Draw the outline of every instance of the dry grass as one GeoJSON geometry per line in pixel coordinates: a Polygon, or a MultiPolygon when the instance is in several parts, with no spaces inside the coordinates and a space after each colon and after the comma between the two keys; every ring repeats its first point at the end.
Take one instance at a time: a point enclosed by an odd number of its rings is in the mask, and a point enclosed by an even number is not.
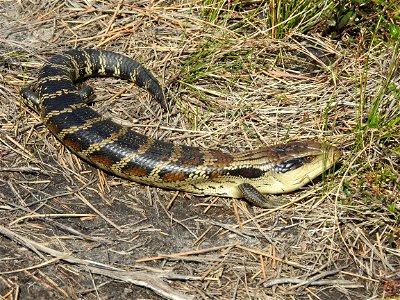
{"type": "Polygon", "coordinates": [[[377,111],[382,123],[378,128],[361,126],[369,119],[371,108],[390,70],[400,58],[389,44],[377,43],[372,47],[360,38],[356,43],[344,37],[341,41],[324,38],[316,33],[302,34],[294,32],[279,40],[270,38],[272,32],[262,23],[268,6],[259,1],[244,1],[242,7],[233,10],[229,1],[218,7],[199,2],[97,1],[72,0],[68,1],[0,1],[0,121],[0,234],[0,299],[50,298],[55,299],[154,299],[159,296],[168,299],[374,299],[400,295],[399,157],[400,75],[395,68],[390,79],[391,92],[382,93],[377,111]],[[123,53],[139,60],[152,71],[164,86],[172,111],[167,116],[145,93],[120,80],[105,78],[87,80],[97,94],[95,109],[148,135],[181,143],[239,151],[265,144],[315,137],[340,146],[346,154],[336,170],[298,192],[282,196],[289,204],[275,210],[263,210],[238,201],[208,197],[201,198],[131,183],[100,171],[84,163],[63,148],[40,122],[39,117],[20,104],[18,88],[35,81],[37,69],[52,55],[74,47],[97,47],[123,53]]]}

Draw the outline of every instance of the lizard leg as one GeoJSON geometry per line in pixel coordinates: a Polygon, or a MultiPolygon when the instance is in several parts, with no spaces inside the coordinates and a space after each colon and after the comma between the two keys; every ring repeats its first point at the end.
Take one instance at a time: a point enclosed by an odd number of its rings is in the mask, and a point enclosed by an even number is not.
{"type": "MultiPolygon", "coordinates": [[[[20,94],[25,104],[30,108],[36,112],[39,113],[39,98],[38,94],[31,89],[29,88],[23,88],[20,90],[20,94]]],[[[94,92],[93,88],[85,84],[79,92],[80,97],[81,97],[83,102],[87,103],[91,101],[91,96],[92,96],[94,92]]]]}
{"type": "Polygon", "coordinates": [[[238,187],[241,192],[246,200],[253,205],[265,208],[269,208],[271,209],[283,204],[284,203],[274,201],[274,202],[269,198],[260,192],[252,185],[248,183],[243,183],[238,186],[238,187]]]}

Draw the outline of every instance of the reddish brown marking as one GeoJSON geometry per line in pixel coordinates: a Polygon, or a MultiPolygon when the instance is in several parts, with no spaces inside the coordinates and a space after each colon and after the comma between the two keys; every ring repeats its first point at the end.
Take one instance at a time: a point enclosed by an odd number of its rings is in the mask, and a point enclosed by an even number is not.
{"type": "Polygon", "coordinates": [[[46,125],[49,130],[55,135],[56,135],[61,132],[60,128],[57,125],[57,124],[50,122],[49,121],[46,125]]]}
{"type": "Polygon", "coordinates": [[[95,163],[99,164],[108,168],[110,168],[115,162],[116,161],[109,156],[105,155],[98,154],[100,155],[91,155],[90,154],[89,159],[95,163]]]}
{"type": "Polygon", "coordinates": [[[186,147],[184,148],[180,148],[179,150],[179,154],[176,155],[176,162],[181,165],[185,166],[189,166],[189,167],[202,165],[204,162],[204,156],[202,152],[197,148],[190,148],[186,147]]]}
{"type": "Polygon", "coordinates": [[[223,172],[219,171],[215,171],[211,173],[209,177],[211,179],[219,177],[223,175],[223,172]]]}
{"type": "Polygon", "coordinates": [[[216,167],[223,167],[228,165],[233,161],[233,157],[229,153],[225,153],[221,151],[217,150],[210,150],[209,153],[211,154],[212,158],[212,165],[216,167]]]}
{"type": "Polygon", "coordinates": [[[165,173],[162,178],[163,180],[169,182],[182,181],[188,178],[186,174],[182,172],[167,172],[169,173],[165,173]]]}
{"type": "Polygon", "coordinates": [[[78,141],[71,139],[65,139],[62,141],[64,145],[73,150],[76,152],[78,152],[82,151],[81,145],[78,141]]]}
{"type": "Polygon", "coordinates": [[[146,169],[145,168],[137,167],[131,167],[129,168],[123,169],[123,173],[124,173],[131,176],[144,177],[148,175],[148,173],[146,169]]]}
{"type": "Polygon", "coordinates": [[[200,165],[202,161],[201,160],[201,156],[199,155],[193,155],[191,158],[191,160],[187,160],[185,161],[185,165],[190,166],[196,166],[200,165]]]}

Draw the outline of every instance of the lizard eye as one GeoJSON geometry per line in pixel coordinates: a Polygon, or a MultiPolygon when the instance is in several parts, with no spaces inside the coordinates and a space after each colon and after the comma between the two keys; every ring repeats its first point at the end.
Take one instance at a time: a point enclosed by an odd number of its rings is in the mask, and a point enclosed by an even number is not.
{"type": "Polygon", "coordinates": [[[306,163],[310,162],[314,160],[314,156],[308,156],[304,157],[304,162],[306,162],[306,163]]]}

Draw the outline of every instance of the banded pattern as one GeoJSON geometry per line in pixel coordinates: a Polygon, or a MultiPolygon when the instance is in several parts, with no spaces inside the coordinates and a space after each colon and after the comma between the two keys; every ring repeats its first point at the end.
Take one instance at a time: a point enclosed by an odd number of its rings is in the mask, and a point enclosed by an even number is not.
{"type": "Polygon", "coordinates": [[[113,52],[90,49],[84,50],[71,50],[53,57],[41,68],[35,91],[25,88],[20,91],[25,103],[39,113],[47,127],[65,146],[85,160],[109,172],[138,182],[156,186],[202,194],[239,198],[245,198],[253,204],[264,207],[273,206],[263,194],[288,192],[299,188],[332,166],[341,154],[337,148],[328,145],[324,146],[318,142],[312,140],[265,147],[250,151],[235,153],[226,153],[217,149],[204,149],[154,140],[111,121],[87,106],[82,95],[73,84],[76,80],[91,76],[114,76],[132,81],[152,94],[165,110],[166,105],[162,89],[152,74],[137,62],[125,56],[113,52]]]}

